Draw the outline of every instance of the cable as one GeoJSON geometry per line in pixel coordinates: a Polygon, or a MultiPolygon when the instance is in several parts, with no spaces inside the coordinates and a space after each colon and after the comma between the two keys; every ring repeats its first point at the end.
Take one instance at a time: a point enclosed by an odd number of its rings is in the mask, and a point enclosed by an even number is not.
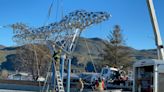
{"type": "Polygon", "coordinates": [[[61,0],[61,16],[63,19],[63,9],[64,11],[63,7],[64,9],[63,4],[63,0],[61,0]]]}
{"type": "Polygon", "coordinates": [[[55,0],[53,0],[49,7],[47,17],[43,24],[44,27],[47,23],[51,15],[52,10],[53,6],[55,0]]]}
{"type": "Polygon", "coordinates": [[[3,26],[0,26],[0,28],[3,28],[3,26]]]}
{"type": "Polygon", "coordinates": [[[7,26],[0,26],[0,29],[5,28],[6,28],[10,25],[5,25],[7,26]]]}
{"type": "Polygon", "coordinates": [[[54,1],[55,0],[53,0],[49,8],[48,13],[48,17],[50,17],[53,5],[54,1]]]}
{"type": "Polygon", "coordinates": [[[56,10],[56,16],[55,14],[56,22],[58,17],[57,18],[58,15],[59,5],[59,1],[57,0],[57,4],[56,7],[57,5],[56,10]]]}
{"type": "MultiPolygon", "coordinates": [[[[39,76],[38,79],[40,76],[40,72],[38,60],[36,51],[35,46],[36,45],[33,45],[34,51],[35,56],[37,65],[37,75],[39,76]]],[[[39,88],[41,85],[40,84],[40,80],[39,83],[39,88]]]]}
{"type": "MultiPolygon", "coordinates": [[[[49,66],[48,69],[48,70],[45,81],[44,82],[43,88],[42,88],[41,92],[44,92],[46,84],[48,80],[48,78],[50,75],[51,63],[53,62],[50,62],[48,66],[49,66]]],[[[47,86],[47,88],[48,88],[48,87],[47,86]]]]}
{"type": "Polygon", "coordinates": [[[90,58],[94,68],[94,70],[97,74],[97,71],[95,65],[93,61],[93,59],[91,55],[91,52],[87,43],[86,38],[85,40],[84,38],[85,42],[89,55],[90,58]]]}

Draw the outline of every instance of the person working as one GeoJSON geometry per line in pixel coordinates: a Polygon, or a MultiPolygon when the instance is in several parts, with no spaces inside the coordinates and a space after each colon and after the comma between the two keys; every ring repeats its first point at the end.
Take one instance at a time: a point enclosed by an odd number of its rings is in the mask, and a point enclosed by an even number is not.
{"type": "Polygon", "coordinates": [[[81,78],[80,78],[77,86],[78,90],[77,88],[77,92],[83,92],[84,86],[84,84],[81,78]]]}
{"type": "Polygon", "coordinates": [[[102,78],[98,78],[98,84],[96,84],[96,89],[97,91],[102,92],[104,91],[104,84],[101,79],[102,78]]]}
{"type": "Polygon", "coordinates": [[[53,56],[56,66],[59,66],[55,68],[57,68],[58,71],[59,69],[59,67],[60,63],[59,65],[60,62],[61,50],[60,48],[57,52],[55,50],[53,56]]]}

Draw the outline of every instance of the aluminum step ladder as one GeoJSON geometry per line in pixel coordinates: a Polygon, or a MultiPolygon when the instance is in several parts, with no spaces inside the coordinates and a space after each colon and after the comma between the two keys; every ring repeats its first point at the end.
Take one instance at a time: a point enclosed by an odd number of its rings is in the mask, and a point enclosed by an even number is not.
{"type": "MultiPolygon", "coordinates": [[[[55,79],[56,83],[55,81],[56,88],[55,88],[57,92],[65,92],[63,84],[63,80],[62,82],[59,70],[56,69],[56,65],[57,66],[54,62],[54,69],[55,75],[55,79]]],[[[55,54],[54,53],[54,50],[56,50],[56,48],[54,48],[52,43],[48,41],[47,44],[47,46],[50,50],[51,55],[55,54]]],[[[55,63],[54,59],[53,60],[55,63]]],[[[50,66],[51,68],[51,65],[50,66]]]]}
{"type": "Polygon", "coordinates": [[[57,84],[57,88],[58,92],[65,92],[63,85],[63,81],[61,80],[60,73],[59,71],[56,71],[56,76],[57,84]]]}

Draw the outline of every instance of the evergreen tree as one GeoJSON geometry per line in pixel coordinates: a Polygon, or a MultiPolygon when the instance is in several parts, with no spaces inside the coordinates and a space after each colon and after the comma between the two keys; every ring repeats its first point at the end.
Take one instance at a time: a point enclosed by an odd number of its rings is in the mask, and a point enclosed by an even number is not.
{"type": "Polygon", "coordinates": [[[114,30],[108,34],[110,35],[106,36],[108,37],[108,42],[105,42],[106,49],[105,47],[103,56],[104,58],[104,63],[110,66],[114,66],[119,67],[123,66],[125,68],[129,66],[130,63],[131,65],[132,58],[130,56],[130,50],[127,49],[129,48],[125,46],[125,42],[123,38],[123,36],[121,32],[121,29],[119,25],[115,25],[114,28],[114,30]]]}

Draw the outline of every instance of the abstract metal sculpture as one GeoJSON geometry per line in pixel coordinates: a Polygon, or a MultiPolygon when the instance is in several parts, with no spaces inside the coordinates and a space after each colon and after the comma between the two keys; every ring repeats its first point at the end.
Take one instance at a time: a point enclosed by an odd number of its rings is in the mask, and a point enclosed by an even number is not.
{"type": "MultiPolygon", "coordinates": [[[[70,55],[68,60],[68,70],[67,79],[68,77],[67,84],[67,92],[70,92],[70,80],[71,62],[71,56],[70,54],[74,51],[75,47],[76,47],[77,39],[80,35],[83,30],[91,25],[100,23],[108,19],[109,19],[110,16],[111,15],[105,12],[88,12],[84,10],[78,10],[73,12],[72,12],[65,16],[61,21],[49,24],[50,25],[40,27],[38,28],[32,28],[22,23],[18,23],[10,25],[9,26],[13,28],[14,32],[13,40],[18,44],[20,45],[27,44],[36,44],[34,43],[41,44],[47,44],[49,48],[52,55],[55,48],[51,45],[54,45],[61,49],[66,53],[70,55]]],[[[52,70],[55,76],[55,70],[56,69],[52,70]]],[[[54,84],[56,83],[54,78],[54,84]]],[[[63,68],[61,67],[61,69],[65,69],[63,68]]],[[[63,74],[61,71],[61,75],[63,74]]],[[[65,61],[61,61],[63,62],[65,61]]],[[[61,63],[63,64],[65,63],[61,63]]],[[[55,88],[55,85],[54,86],[55,88]]]]}
{"type": "Polygon", "coordinates": [[[14,33],[13,40],[20,45],[24,44],[35,43],[41,43],[41,44],[46,42],[47,41],[51,41],[55,43],[67,51],[68,51],[69,48],[73,48],[71,47],[70,47],[72,43],[72,40],[76,38],[76,37],[81,35],[79,34],[86,28],[94,24],[97,24],[106,20],[109,19],[110,16],[111,15],[105,12],[88,12],[84,10],[77,10],[73,12],[72,12],[65,16],[62,20],[58,22],[52,23],[48,25],[37,28],[33,28],[26,25],[22,23],[18,23],[10,25],[10,27],[12,27],[14,31],[14,33]]]}

